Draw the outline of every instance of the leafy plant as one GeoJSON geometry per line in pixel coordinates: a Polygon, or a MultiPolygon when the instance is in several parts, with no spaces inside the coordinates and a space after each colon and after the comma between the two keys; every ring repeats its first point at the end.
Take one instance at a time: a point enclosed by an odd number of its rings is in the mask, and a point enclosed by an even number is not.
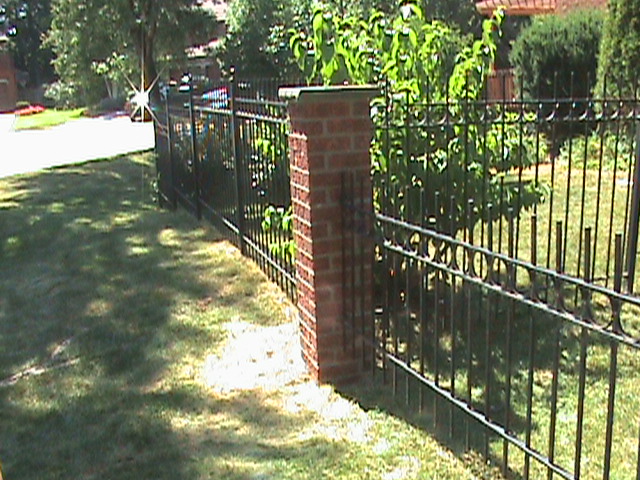
{"type": "Polygon", "coordinates": [[[467,223],[465,215],[470,199],[476,204],[473,219],[486,218],[488,204],[494,204],[493,215],[504,215],[511,209],[517,210],[529,207],[542,200],[547,190],[541,185],[523,182],[514,172],[536,162],[534,138],[517,119],[522,114],[512,113],[501,107],[478,106],[475,102],[482,98],[487,74],[494,62],[503,14],[500,10],[490,19],[484,21],[482,37],[472,42],[467,41],[448,26],[438,21],[427,21],[417,2],[405,2],[396,14],[391,16],[375,11],[367,21],[351,17],[341,18],[325,7],[316,9],[313,18],[313,33],[309,36],[302,32],[293,35],[290,44],[295,59],[310,81],[319,75],[325,85],[344,83],[386,83],[385,93],[373,101],[372,117],[376,127],[372,150],[372,166],[376,190],[374,194],[378,209],[384,205],[413,221],[421,221],[426,210],[438,220],[438,228],[454,234],[467,223]],[[438,201],[436,195],[424,196],[423,189],[442,194],[443,201],[438,201]]]}
{"type": "Polygon", "coordinates": [[[275,234],[276,240],[270,243],[269,247],[272,254],[284,258],[288,258],[295,259],[296,245],[292,235],[293,229],[293,213],[292,206],[285,210],[285,207],[278,207],[271,205],[265,209],[264,216],[261,226],[264,232],[275,234]]]}

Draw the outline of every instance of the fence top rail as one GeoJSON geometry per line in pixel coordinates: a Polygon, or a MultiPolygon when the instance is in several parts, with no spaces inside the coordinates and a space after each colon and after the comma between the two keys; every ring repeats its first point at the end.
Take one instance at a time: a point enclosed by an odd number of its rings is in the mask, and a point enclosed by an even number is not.
{"type": "Polygon", "coordinates": [[[515,101],[508,104],[493,104],[483,101],[457,101],[422,103],[403,103],[380,105],[373,104],[373,112],[381,128],[449,124],[466,124],[486,122],[512,124],[527,123],[574,122],[640,121],[640,101],[617,100],[611,103],[586,100],[583,104],[579,99],[565,102],[555,101],[515,101]],[[401,113],[400,117],[392,114],[401,113]]]}
{"type": "Polygon", "coordinates": [[[488,259],[501,262],[508,266],[512,266],[542,275],[553,281],[559,281],[577,287],[581,290],[601,294],[608,297],[612,300],[640,307],[640,298],[586,281],[552,269],[530,263],[487,248],[462,241],[445,234],[386,215],[382,213],[374,213],[377,221],[398,227],[420,235],[426,236],[445,244],[481,255],[488,259]]]}
{"type": "Polygon", "coordinates": [[[576,116],[588,115],[591,119],[605,118],[623,116],[636,119],[640,118],[640,100],[624,98],[599,99],[585,98],[514,100],[496,103],[485,100],[469,100],[461,99],[437,100],[425,102],[412,102],[404,98],[391,99],[387,98],[374,101],[373,105],[374,111],[379,111],[381,115],[387,110],[392,111],[397,110],[409,113],[432,110],[439,111],[448,111],[449,115],[453,117],[467,115],[473,112],[481,111],[496,114],[501,114],[506,112],[524,115],[535,113],[541,113],[548,116],[560,111],[566,111],[565,115],[576,116]]]}
{"type": "MultiPolygon", "coordinates": [[[[636,349],[640,350],[640,339],[628,334],[622,327],[618,327],[612,322],[601,324],[592,319],[584,317],[565,307],[546,302],[534,295],[532,296],[507,283],[498,281],[489,282],[471,268],[463,268],[454,260],[445,260],[402,244],[395,243],[393,239],[384,238],[382,244],[384,248],[411,259],[445,271],[462,279],[557,317],[579,327],[585,328],[608,339],[636,349]]],[[[535,273],[537,280],[542,284],[546,279],[554,287],[562,288],[568,285],[576,286],[580,291],[590,296],[596,292],[608,298],[612,313],[616,311],[619,316],[621,305],[640,306],[640,300],[620,292],[586,282],[572,276],[509,257],[505,255],[466,243],[424,228],[419,227],[382,214],[376,214],[377,221],[406,229],[436,241],[441,245],[448,245],[452,248],[461,248],[465,251],[483,255],[488,262],[500,261],[509,269],[518,267],[530,273],[535,273]]],[[[534,287],[527,292],[534,292],[538,289],[534,287]]]]}

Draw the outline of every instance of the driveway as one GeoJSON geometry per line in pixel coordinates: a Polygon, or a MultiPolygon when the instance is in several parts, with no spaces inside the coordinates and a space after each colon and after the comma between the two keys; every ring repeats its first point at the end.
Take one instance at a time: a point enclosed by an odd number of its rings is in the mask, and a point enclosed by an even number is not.
{"type": "Polygon", "coordinates": [[[8,115],[0,115],[0,178],[17,174],[32,172],[47,168],[83,162],[154,148],[153,124],[149,123],[132,123],[127,116],[114,116],[73,120],[63,125],[44,130],[33,130],[13,131],[13,117],[8,115]]]}

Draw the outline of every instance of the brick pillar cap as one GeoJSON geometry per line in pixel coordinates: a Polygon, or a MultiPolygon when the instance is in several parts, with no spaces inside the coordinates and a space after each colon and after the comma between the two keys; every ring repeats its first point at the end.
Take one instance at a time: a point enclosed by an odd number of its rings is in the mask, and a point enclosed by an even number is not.
{"type": "Polygon", "coordinates": [[[336,96],[344,96],[350,99],[365,98],[369,99],[380,93],[380,88],[372,85],[338,85],[334,86],[318,86],[296,87],[284,87],[279,89],[279,98],[285,101],[291,102],[312,101],[326,101],[327,97],[336,98],[336,96]]]}

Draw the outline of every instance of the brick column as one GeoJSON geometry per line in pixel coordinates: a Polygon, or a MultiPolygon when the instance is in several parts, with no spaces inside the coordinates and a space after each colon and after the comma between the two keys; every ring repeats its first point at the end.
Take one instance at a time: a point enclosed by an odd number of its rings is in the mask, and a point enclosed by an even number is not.
{"type": "MultiPolygon", "coordinates": [[[[372,278],[371,269],[372,242],[364,236],[356,240],[344,217],[341,198],[344,179],[358,178],[357,187],[348,194],[359,210],[371,210],[372,201],[370,147],[372,132],[369,103],[377,91],[370,87],[308,87],[280,89],[280,96],[288,101],[292,132],[289,138],[292,205],[294,216],[294,238],[297,246],[296,273],[301,341],[304,359],[311,374],[318,382],[343,383],[358,380],[363,368],[363,332],[370,331],[372,278]],[[345,248],[345,245],[353,246],[357,243],[358,254],[355,262],[365,262],[360,265],[354,265],[354,248],[345,248]],[[344,281],[357,278],[357,282],[344,281]]],[[[362,221],[371,223],[371,215],[365,215],[362,221]]]]}

